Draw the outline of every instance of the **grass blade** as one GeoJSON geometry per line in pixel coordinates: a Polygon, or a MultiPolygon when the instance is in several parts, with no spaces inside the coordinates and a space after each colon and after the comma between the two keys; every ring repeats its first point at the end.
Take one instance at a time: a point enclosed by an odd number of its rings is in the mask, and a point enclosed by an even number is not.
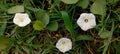
{"type": "Polygon", "coordinates": [[[72,38],[74,38],[74,30],[72,24],[72,22],[69,17],[67,12],[63,11],[61,11],[62,17],[63,20],[66,28],[71,34],[72,38]]]}

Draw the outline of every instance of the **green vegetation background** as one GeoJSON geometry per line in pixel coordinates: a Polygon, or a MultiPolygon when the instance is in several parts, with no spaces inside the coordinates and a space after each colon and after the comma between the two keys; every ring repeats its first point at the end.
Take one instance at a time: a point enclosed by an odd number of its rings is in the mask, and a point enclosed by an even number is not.
{"type": "Polygon", "coordinates": [[[73,44],[73,48],[69,51],[64,54],[120,54],[120,29],[120,1],[118,0],[0,0],[0,53],[3,54],[17,54],[15,53],[22,54],[61,54],[61,53],[55,46],[56,43],[60,38],[65,37],[69,38],[72,40],[73,44]],[[86,31],[82,31],[78,25],[77,26],[76,22],[81,13],[91,13],[95,14],[96,18],[96,22],[97,24],[95,28],[86,31]],[[13,23],[13,19],[16,12],[28,13],[30,18],[32,22],[28,25],[24,27],[19,27],[13,23]]]}

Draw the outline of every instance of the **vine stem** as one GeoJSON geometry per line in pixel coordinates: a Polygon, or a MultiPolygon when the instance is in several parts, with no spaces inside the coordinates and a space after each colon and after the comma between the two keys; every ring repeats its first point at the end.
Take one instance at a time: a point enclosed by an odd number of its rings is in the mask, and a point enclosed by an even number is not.
{"type": "Polygon", "coordinates": [[[95,54],[90,50],[90,48],[87,44],[87,42],[86,44],[84,40],[85,45],[91,54],[95,54]]]}

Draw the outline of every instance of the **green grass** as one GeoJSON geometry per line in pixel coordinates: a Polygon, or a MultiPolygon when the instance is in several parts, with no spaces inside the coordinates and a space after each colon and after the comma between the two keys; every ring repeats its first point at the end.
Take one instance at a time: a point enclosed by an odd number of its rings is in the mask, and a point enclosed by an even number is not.
{"type": "Polygon", "coordinates": [[[63,2],[65,1],[57,0],[0,0],[0,54],[13,54],[17,53],[22,54],[61,54],[61,53],[55,46],[58,40],[63,37],[66,37],[72,40],[73,46],[71,50],[66,52],[65,54],[120,54],[120,22],[120,1],[118,0],[80,0],[76,3],[72,3],[68,4],[63,2]],[[79,17],[81,13],[91,13],[95,14],[96,20],[96,26],[92,29],[86,30],[88,31],[83,31],[76,23],[76,22],[79,17]],[[28,13],[31,20],[31,23],[28,25],[24,27],[20,27],[14,24],[13,21],[14,16],[16,12],[19,12],[28,13]],[[17,5],[20,5],[24,7],[24,11],[21,7],[21,9],[18,7],[16,8],[17,5]],[[41,23],[37,23],[38,20],[41,23]]]}

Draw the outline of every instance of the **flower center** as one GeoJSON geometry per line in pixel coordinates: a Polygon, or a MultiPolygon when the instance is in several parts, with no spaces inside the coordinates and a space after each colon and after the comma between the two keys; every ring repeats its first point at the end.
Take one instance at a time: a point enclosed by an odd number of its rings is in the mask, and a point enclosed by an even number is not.
{"type": "Polygon", "coordinates": [[[88,19],[86,19],[83,21],[87,23],[88,21],[88,19]]]}
{"type": "Polygon", "coordinates": [[[62,43],[64,46],[65,42],[65,41],[63,41],[62,43]]]}
{"type": "Polygon", "coordinates": [[[20,22],[23,22],[25,20],[21,19],[20,18],[20,22]]]}

